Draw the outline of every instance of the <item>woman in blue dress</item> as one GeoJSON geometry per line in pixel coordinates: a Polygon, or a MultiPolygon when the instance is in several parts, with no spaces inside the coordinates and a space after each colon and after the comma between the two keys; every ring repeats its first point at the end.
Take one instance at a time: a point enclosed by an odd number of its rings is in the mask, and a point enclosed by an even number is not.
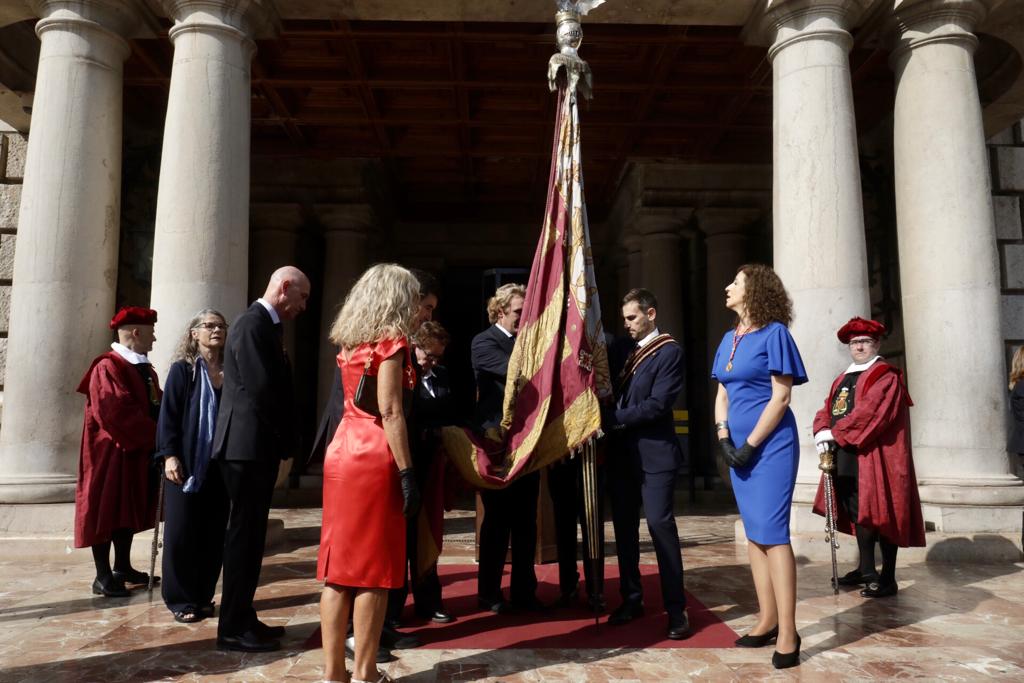
{"type": "Polygon", "coordinates": [[[761,647],[776,639],[773,663],[777,669],[798,665],[800,644],[795,622],[796,588],[796,568],[790,540],[790,512],[799,458],[799,445],[795,418],[789,407],[792,386],[808,381],[801,357],[787,326],[792,320],[792,303],[778,275],[768,265],[742,265],[732,283],[726,287],[726,306],[737,314],[737,326],[724,335],[713,362],[712,377],[719,382],[715,405],[716,429],[722,453],[730,467],[732,486],[748,539],[748,552],[759,605],[759,619],[752,631],[735,642],[742,647],[761,647]]]}

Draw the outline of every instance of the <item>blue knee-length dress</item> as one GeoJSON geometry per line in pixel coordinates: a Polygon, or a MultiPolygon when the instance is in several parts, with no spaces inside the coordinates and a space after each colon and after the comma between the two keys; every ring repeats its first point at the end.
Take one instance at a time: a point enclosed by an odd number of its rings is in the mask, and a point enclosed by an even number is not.
{"type": "MultiPolygon", "coordinates": [[[[806,383],[807,377],[799,351],[787,327],[775,321],[766,326],[743,336],[737,346],[731,370],[727,370],[735,331],[726,332],[719,346],[712,367],[712,376],[724,386],[729,400],[728,417],[730,434],[737,447],[741,446],[754,428],[772,393],[771,375],[790,375],[794,385],[806,383]]],[[[753,459],[743,468],[731,468],[732,486],[748,539],[763,545],[787,544],[790,540],[790,512],[799,458],[799,447],[796,420],[789,408],[771,435],[756,449],[753,459]]]]}

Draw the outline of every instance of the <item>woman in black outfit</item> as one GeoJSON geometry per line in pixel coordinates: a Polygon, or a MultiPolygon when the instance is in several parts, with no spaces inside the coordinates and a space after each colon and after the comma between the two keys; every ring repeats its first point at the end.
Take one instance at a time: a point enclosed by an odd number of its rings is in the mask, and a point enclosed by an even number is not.
{"type": "Polygon", "coordinates": [[[158,424],[156,457],[164,459],[164,543],[162,596],[177,622],[194,623],[213,615],[214,606],[212,600],[222,565],[225,530],[229,508],[229,500],[218,468],[209,466],[223,376],[223,352],[228,326],[222,313],[206,308],[190,321],[168,374],[158,424]]]}
{"type": "Polygon", "coordinates": [[[1019,465],[1024,469],[1024,380],[1024,345],[1014,353],[1011,364],[1011,370],[1009,378],[1010,400],[1010,406],[1012,421],[1010,436],[1008,444],[1008,452],[1017,454],[1020,460],[1019,465]]]}

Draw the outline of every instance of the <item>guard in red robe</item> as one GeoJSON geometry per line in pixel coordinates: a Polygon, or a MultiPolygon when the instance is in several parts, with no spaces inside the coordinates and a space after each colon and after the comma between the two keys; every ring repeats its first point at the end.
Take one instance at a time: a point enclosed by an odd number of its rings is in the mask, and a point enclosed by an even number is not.
{"type": "MultiPolygon", "coordinates": [[[[838,331],[838,339],[849,347],[853,364],[835,380],[823,407],[816,414],[813,425],[818,453],[830,448],[836,452],[834,477],[838,531],[856,535],[860,557],[859,567],[838,579],[841,586],[865,585],[860,595],[873,598],[892,596],[897,592],[895,569],[898,547],[925,546],[925,531],[912,456],[909,423],[909,408],[912,404],[900,370],[885,362],[878,354],[881,337],[885,334],[884,324],[858,317],[852,319],[838,331]],[[877,542],[882,551],[882,572],[876,571],[874,547],[877,542]]],[[[825,515],[824,482],[818,488],[813,510],[818,514],[825,515]]]]}
{"type": "Polygon", "coordinates": [[[128,597],[127,584],[148,584],[149,575],[131,568],[130,551],[133,534],[154,526],[156,502],[156,480],[151,475],[157,422],[161,395],[157,376],[146,356],[155,341],[156,310],[127,306],[117,313],[109,324],[119,337],[109,351],[96,358],[84,376],[77,390],[86,396],[84,420],[76,494],[75,527],[75,548],[91,547],[97,574],[92,586],[93,593],[110,597],[128,597]],[[110,548],[113,543],[115,554],[113,570],[110,564],[110,548]]]}

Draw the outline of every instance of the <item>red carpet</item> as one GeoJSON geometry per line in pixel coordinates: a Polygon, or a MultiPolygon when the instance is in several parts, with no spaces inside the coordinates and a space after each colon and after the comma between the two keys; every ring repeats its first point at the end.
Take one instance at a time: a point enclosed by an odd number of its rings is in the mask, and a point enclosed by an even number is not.
{"type": "MultiPolygon", "coordinates": [[[[641,565],[647,614],[623,627],[606,625],[607,614],[601,616],[600,624],[595,627],[593,615],[584,607],[552,610],[544,614],[499,616],[478,608],[476,594],[477,566],[443,564],[439,566],[445,606],[458,620],[449,624],[434,624],[414,616],[410,598],[403,620],[403,630],[415,634],[425,649],[600,649],[621,647],[628,648],[731,648],[738,635],[687,591],[688,613],[693,634],[688,640],[674,641],[666,639],[667,617],[663,611],[656,565],[641,565]]],[[[558,598],[557,564],[536,566],[539,583],[537,597],[546,605],[558,598]]],[[[611,610],[619,604],[617,566],[609,564],[606,568],[605,591],[611,610]]],[[[305,643],[308,648],[321,647],[321,636],[318,628],[305,643]]],[[[507,569],[503,581],[506,597],[509,577],[507,569]]]]}

